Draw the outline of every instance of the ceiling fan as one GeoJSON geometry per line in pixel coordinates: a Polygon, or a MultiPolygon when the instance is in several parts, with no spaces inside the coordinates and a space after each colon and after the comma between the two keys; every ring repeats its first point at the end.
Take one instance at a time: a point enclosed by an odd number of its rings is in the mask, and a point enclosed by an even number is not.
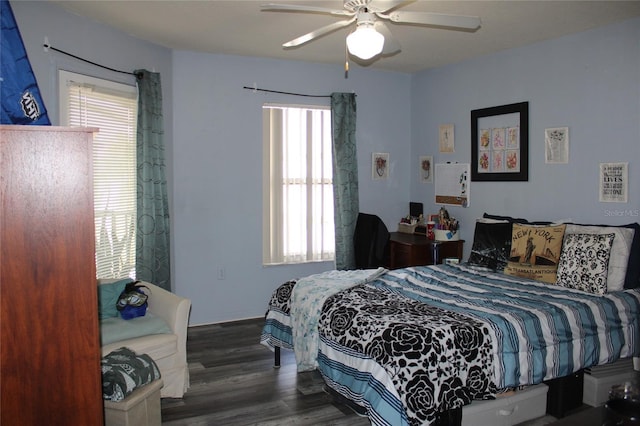
{"type": "Polygon", "coordinates": [[[368,60],[380,54],[389,55],[400,52],[400,45],[382,20],[387,20],[396,24],[413,24],[452,30],[475,31],[481,26],[480,17],[422,12],[398,11],[397,9],[413,1],[399,0],[343,0],[344,9],[340,10],[308,5],[278,4],[270,3],[261,6],[261,11],[316,13],[344,16],[348,18],[322,27],[282,44],[284,48],[292,48],[300,46],[319,37],[356,23],[356,29],[347,36],[346,42],[349,53],[363,60],[368,60]]]}

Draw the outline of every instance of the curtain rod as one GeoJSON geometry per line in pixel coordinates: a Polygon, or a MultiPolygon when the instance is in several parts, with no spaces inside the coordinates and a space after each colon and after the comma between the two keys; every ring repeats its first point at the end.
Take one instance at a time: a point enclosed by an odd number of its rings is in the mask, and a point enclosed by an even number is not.
{"type": "Polygon", "coordinates": [[[72,54],[56,48],[52,46],[45,40],[45,44],[43,44],[44,50],[50,49],[60,53],[74,58],[81,61],[115,72],[132,75],[139,79],[142,78],[143,74],[142,72],[134,73],[135,72],[124,71],[108,67],[88,60],[72,54]]]}
{"type": "Polygon", "coordinates": [[[329,98],[332,96],[330,95],[316,95],[304,94],[289,92],[280,91],[265,89],[260,89],[262,88],[244,86],[243,88],[255,91],[267,92],[272,93],[291,95],[298,96],[308,97],[325,98],[329,98]]]}

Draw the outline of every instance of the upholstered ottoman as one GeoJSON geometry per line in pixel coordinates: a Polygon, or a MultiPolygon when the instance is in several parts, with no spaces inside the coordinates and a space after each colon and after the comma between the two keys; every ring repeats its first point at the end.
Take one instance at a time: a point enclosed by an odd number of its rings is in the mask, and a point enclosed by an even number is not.
{"type": "Polygon", "coordinates": [[[117,402],[105,400],[104,403],[105,426],[160,426],[162,422],[161,419],[161,412],[160,391],[163,385],[163,381],[158,379],[144,386],[137,388],[123,400],[117,402]]]}

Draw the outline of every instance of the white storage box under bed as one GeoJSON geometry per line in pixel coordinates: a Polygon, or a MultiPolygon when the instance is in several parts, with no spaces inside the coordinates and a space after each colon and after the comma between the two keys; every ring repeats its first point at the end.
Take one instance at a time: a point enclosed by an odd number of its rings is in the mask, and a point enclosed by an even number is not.
{"type": "Polygon", "coordinates": [[[604,404],[609,398],[609,393],[614,385],[619,385],[636,377],[640,373],[634,372],[634,363],[631,358],[615,361],[614,363],[585,369],[583,391],[583,402],[591,406],[599,406],[604,404]]]}
{"type": "Polygon", "coordinates": [[[511,426],[532,419],[544,416],[546,412],[546,404],[548,387],[544,384],[538,384],[505,396],[498,397],[494,400],[480,401],[476,401],[463,407],[462,422],[462,426],[511,426]]]}

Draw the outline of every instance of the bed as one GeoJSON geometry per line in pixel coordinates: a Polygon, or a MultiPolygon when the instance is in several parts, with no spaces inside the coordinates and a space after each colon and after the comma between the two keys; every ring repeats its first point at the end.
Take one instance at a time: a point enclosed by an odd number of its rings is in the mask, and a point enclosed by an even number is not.
{"type": "Polygon", "coordinates": [[[280,347],[294,350],[299,372],[318,368],[328,388],[360,407],[374,425],[405,425],[434,424],[441,414],[455,410],[475,400],[490,399],[503,392],[569,375],[582,369],[640,355],[640,291],[635,284],[634,249],[638,249],[634,225],[615,235],[609,227],[563,226],[560,245],[555,249],[546,244],[551,240],[548,225],[525,224],[546,237],[546,243],[529,241],[528,267],[532,266],[531,254],[556,255],[558,262],[553,281],[539,279],[548,273],[549,261],[539,262],[543,271],[526,277],[521,274],[524,267],[517,264],[515,232],[523,233],[521,224],[500,218],[495,222],[477,222],[471,257],[460,265],[433,265],[390,270],[382,268],[353,271],[331,271],[286,282],[273,291],[260,343],[278,352],[280,347]],[[600,281],[589,280],[575,268],[583,256],[600,259],[607,267],[599,272],[600,281]],[[611,249],[616,238],[625,243],[626,252],[611,249]],[[584,253],[579,250],[595,242],[600,244],[584,253]],[[502,241],[498,236],[498,227],[504,228],[502,241]],[[600,242],[610,249],[605,257],[600,242]]]}

